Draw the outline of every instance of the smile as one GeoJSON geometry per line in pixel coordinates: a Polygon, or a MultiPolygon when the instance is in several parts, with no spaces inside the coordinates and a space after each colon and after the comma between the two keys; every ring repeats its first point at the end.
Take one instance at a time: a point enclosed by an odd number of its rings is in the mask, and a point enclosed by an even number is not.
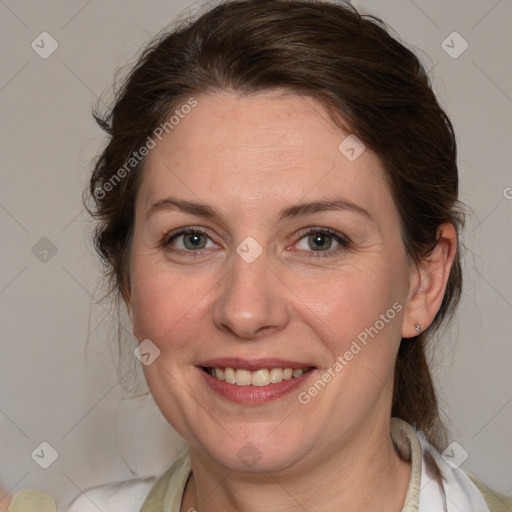
{"type": "Polygon", "coordinates": [[[313,378],[318,369],[304,362],[292,361],[272,358],[256,359],[231,358],[219,358],[203,361],[196,367],[206,385],[216,396],[230,401],[250,406],[257,406],[290,395],[292,391],[304,384],[306,380],[313,378]]]}
{"type": "Polygon", "coordinates": [[[312,368],[295,369],[289,368],[264,368],[253,371],[238,368],[224,367],[203,367],[203,370],[213,377],[220,381],[239,386],[266,386],[270,384],[277,384],[285,380],[301,377],[306,372],[312,368]]]}

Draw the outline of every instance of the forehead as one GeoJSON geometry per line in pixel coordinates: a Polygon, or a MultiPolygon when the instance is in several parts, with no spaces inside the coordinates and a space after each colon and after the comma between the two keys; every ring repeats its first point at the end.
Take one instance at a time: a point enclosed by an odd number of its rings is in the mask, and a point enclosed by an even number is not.
{"type": "Polygon", "coordinates": [[[313,200],[329,195],[340,195],[374,213],[383,208],[389,207],[391,199],[378,158],[370,150],[365,150],[357,157],[362,148],[349,132],[335,125],[321,104],[308,97],[270,91],[246,96],[225,92],[196,96],[197,105],[181,118],[148,155],[138,199],[139,205],[146,211],[156,201],[168,194],[218,205],[220,209],[236,204],[238,209],[261,208],[264,203],[267,212],[304,199],[313,200]]]}

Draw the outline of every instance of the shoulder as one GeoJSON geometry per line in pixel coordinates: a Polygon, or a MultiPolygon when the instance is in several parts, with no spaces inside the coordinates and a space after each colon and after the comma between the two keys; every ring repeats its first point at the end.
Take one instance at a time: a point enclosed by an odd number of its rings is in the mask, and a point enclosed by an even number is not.
{"type": "Polygon", "coordinates": [[[467,472],[468,476],[473,483],[477,488],[485,500],[490,512],[508,512],[512,511],[512,498],[497,492],[493,490],[475,477],[467,472]]]}
{"type": "Polygon", "coordinates": [[[150,491],[144,502],[140,512],[154,512],[164,510],[173,511],[179,511],[186,483],[192,470],[191,465],[191,458],[189,450],[187,448],[175,461],[172,465],[156,482],[150,491]]]}
{"type": "Polygon", "coordinates": [[[441,453],[429,443],[423,434],[419,432],[420,443],[423,454],[423,465],[422,492],[420,492],[420,503],[422,495],[431,498],[437,486],[428,484],[438,480],[431,475],[439,471],[442,493],[450,506],[456,510],[471,510],[475,512],[512,512],[512,498],[508,497],[493,490],[468,472],[464,471],[453,459],[453,450],[441,453]],[[428,463],[429,459],[436,466],[436,471],[429,470],[428,463]]]}
{"type": "Polygon", "coordinates": [[[191,470],[190,453],[187,449],[177,458],[166,472],[159,477],[152,477],[144,479],[137,479],[107,484],[92,488],[80,494],[69,506],[68,512],[122,512],[151,512],[164,510],[179,510],[179,505],[186,482],[191,470]]]}
{"type": "Polygon", "coordinates": [[[96,512],[100,510],[103,512],[138,512],[140,509],[147,495],[157,480],[156,476],[144,479],[136,479],[114,483],[107,484],[89,489],[79,495],[71,504],[68,509],[68,512],[96,512]]]}
{"type": "Polygon", "coordinates": [[[410,461],[412,465],[410,482],[406,500],[406,505],[401,512],[429,512],[436,510],[484,512],[512,512],[512,498],[496,492],[468,472],[464,471],[453,459],[453,451],[441,454],[429,441],[423,432],[418,430],[399,418],[393,418],[391,426],[392,437],[396,447],[405,459],[410,461]]]}

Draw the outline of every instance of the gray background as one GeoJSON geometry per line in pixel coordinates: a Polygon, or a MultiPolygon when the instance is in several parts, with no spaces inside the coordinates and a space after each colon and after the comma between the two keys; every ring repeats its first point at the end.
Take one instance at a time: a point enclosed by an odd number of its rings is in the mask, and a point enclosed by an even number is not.
{"type": "MultiPolygon", "coordinates": [[[[99,95],[112,84],[116,69],[132,61],[140,46],[190,5],[185,2],[156,0],[133,2],[117,0],[30,1],[0,0],[0,42],[1,46],[0,105],[1,160],[0,221],[2,232],[0,277],[1,345],[0,402],[0,485],[13,494],[21,489],[38,488],[54,495],[63,509],[83,489],[108,482],[162,474],[182,445],[148,396],[127,400],[115,373],[116,341],[110,308],[93,303],[102,291],[98,286],[99,268],[88,239],[90,223],[81,205],[81,194],[94,156],[105,140],[89,114],[99,95]],[[56,51],[44,60],[30,45],[45,30],[59,43],[56,51]],[[51,451],[39,443],[48,442],[59,455],[47,470],[35,463],[50,462],[51,451]]],[[[437,343],[435,371],[452,437],[469,456],[462,465],[501,492],[512,494],[512,348],[512,303],[511,242],[512,190],[511,160],[512,80],[510,63],[512,4],[511,0],[389,0],[385,2],[359,1],[355,5],[383,17],[403,39],[418,49],[430,73],[435,90],[453,122],[458,136],[462,200],[471,207],[463,242],[465,246],[465,292],[455,321],[437,343]],[[455,30],[469,43],[466,51],[453,59],[464,43],[455,36],[447,39],[451,57],[441,43],[455,30]]],[[[192,12],[203,4],[191,4],[192,12]]]]}

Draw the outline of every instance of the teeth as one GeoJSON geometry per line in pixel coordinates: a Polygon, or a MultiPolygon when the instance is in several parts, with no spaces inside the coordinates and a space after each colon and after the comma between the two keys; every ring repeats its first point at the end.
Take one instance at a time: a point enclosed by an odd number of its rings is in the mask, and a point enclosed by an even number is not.
{"type": "Polygon", "coordinates": [[[251,379],[251,384],[254,386],[264,386],[269,384],[270,382],[270,371],[266,369],[262,369],[257,371],[252,372],[251,379]]]}
{"type": "MultiPolygon", "coordinates": [[[[225,368],[224,374],[225,380],[228,383],[232,384],[236,384],[235,371],[231,368],[225,368]]],[[[216,369],[215,372],[216,374],[216,369]]]]}
{"type": "Polygon", "coordinates": [[[283,369],[279,368],[273,368],[275,369],[271,369],[269,375],[269,379],[271,383],[278,383],[284,380],[284,373],[283,369]]]}
{"type": "Polygon", "coordinates": [[[252,380],[250,371],[241,369],[237,369],[235,373],[235,375],[236,385],[241,386],[245,386],[250,385],[252,380]]]}
{"type": "Polygon", "coordinates": [[[275,384],[283,381],[302,376],[307,369],[278,368],[266,369],[262,369],[255,371],[251,371],[243,369],[223,368],[216,367],[214,368],[207,368],[208,373],[219,380],[223,380],[231,384],[235,384],[239,386],[246,386],[250,385],[257,386],[265,386],[269,384],[275,384]]]}

